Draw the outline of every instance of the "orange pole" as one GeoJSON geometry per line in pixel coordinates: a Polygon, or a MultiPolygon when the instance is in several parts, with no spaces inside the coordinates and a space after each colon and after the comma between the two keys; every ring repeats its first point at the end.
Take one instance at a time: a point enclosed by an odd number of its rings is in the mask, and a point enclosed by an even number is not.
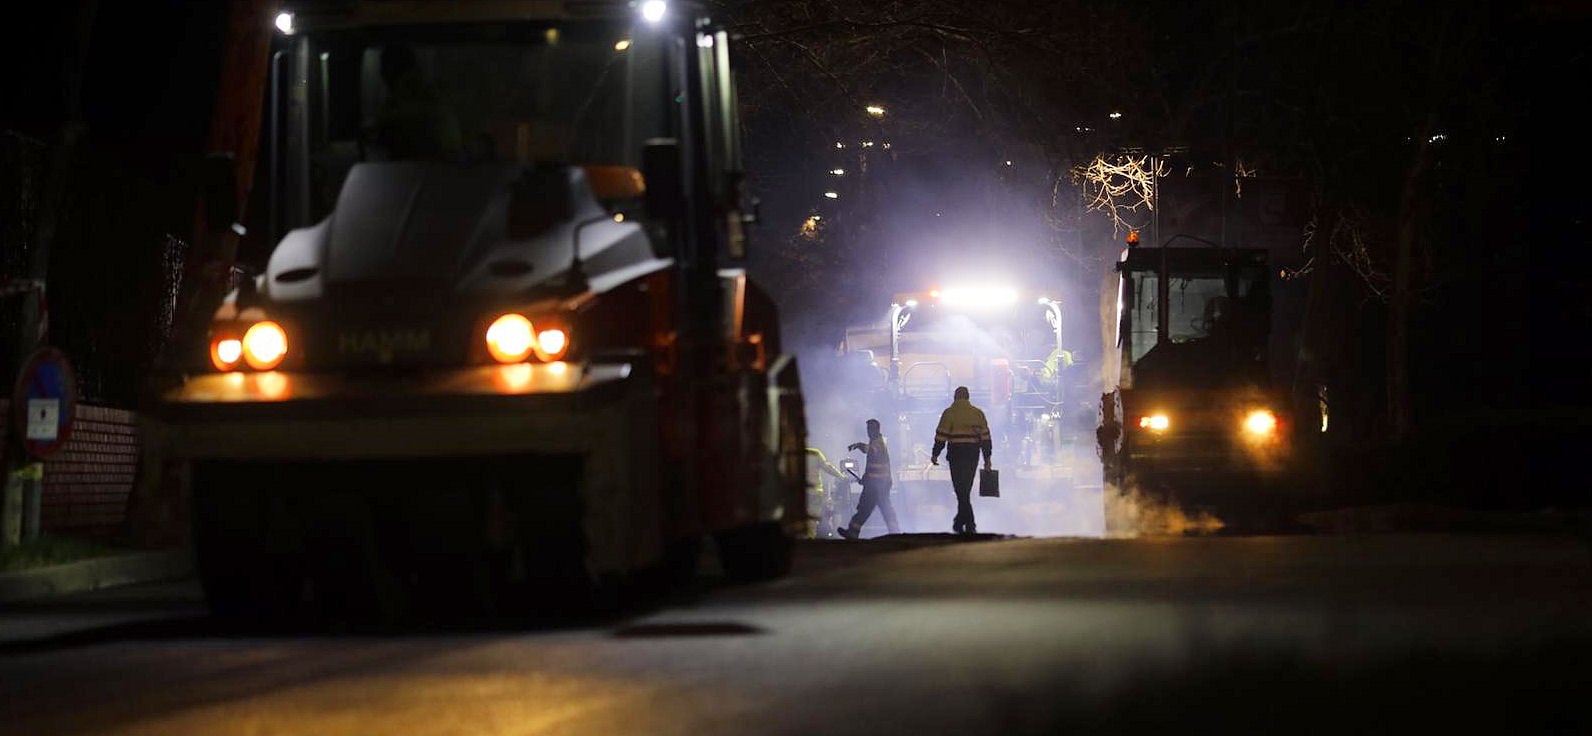
{"type": "MultiPolygon", "coordinates": [[[[235,161],[235,188],[239,220],[243,220],[252,187],[258,155],[258,144],[263,121],[263,98],[269,75],[269,59],[277,0],[232,0],[223,45],[216,101],[205,147],[206,154],[231,154],[235,161]]],[[[228,229],[208,226],[201,201],[195,203],[190,244],[177,315],[176,340],[168,357],[179,363],[210,316],[209,310],[224,296],[235,260],[240,236],[228,229]]]]}

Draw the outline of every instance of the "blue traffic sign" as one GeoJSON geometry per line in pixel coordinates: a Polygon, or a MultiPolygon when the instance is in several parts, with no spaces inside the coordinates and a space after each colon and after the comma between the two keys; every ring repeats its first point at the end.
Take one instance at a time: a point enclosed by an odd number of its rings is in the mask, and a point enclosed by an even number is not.
{"type": "Polygon", "coordinates": [[[35,351],[24,365],[12,394],[12,405],[15,428],[27,454],[41,460],[60,449],[70,438],[78,394],[75,374],[64,353],[54,347],[43,347],[35,351]]]}

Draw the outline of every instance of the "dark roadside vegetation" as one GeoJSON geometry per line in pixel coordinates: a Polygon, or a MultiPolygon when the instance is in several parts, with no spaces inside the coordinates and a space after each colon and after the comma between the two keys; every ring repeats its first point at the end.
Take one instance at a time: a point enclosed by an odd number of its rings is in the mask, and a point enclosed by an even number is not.
{"type": "Polygon", "coordinates": [[[13,572],[68,563],[126,552],[130,550],[108,542],[94,539],[51,535],[42,535],[36,539],[0,549],[0,573],[13,572]]]}
{"type": "Polygon", "coordinates": [[[1592,506],[1585,494],[1585,470],[1571,458],[1591,439],[1582,420],[1568,417],[1495,417],[1487,423],[1440,426],[1398,443],[1362,442],[1325,450],[1308,483],[1316,489],[1298,509],[1296,530],[1323,533],[1387,532],[1525,532],[1570,533],[1592,539],[1592,506]]]}

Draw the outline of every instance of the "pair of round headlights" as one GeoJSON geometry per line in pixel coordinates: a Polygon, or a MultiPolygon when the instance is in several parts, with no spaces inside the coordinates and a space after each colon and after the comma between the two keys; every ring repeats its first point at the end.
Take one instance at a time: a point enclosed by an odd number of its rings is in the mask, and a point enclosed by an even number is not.
{"type": "MultiPolygon", "coordinates": [[[[561,327],[548,327],[538,330],[529,319],[519,313],[507,313],[494,320],[486,331],[485,338],[488,351],[495,361],[506,364],[525,362],[533,353],[542,362],[561,360],[569,346],[569,334],[561,327]]],[[[213,366],[221,372],[236,370],[242,363],[257,371],[272,370],[282,362],[288,350],[288,340],[284,329],[275,322],[267,320],[252,324],[241,337],[223,337],[212,341],[209,351],[213,366]]]]}
{"type": "MultiPolygon", "coordinates": [[[[1258,409],[1247,412],[1240,426],[1250,437],[1265,438],[1273,436],[1279,429],[1279,420],[1272,411],[1265,409],[1258,409]]],[[[1138,427],[1162,434],[1171,428],[1171,418],[1163,412],[1139,417],[1138,427]]]]}
{"type": "Polygon", "coordinates": [[[486,331],[485,339],[489,354],[499,363],[508,364],[524,362],[534,353],[538,360],[548,362],[562,359],[569,346],[569,335],[564,329],[554,326],[538,329],[526,316],[516,313],[507,313],[494,320],[486,331]]]}
{"type": "Polygon", "coordinates": [[[217,370],[225,372],[237,369],[241,363],[257,371],[271,370],[280,364],[285,357],[288,349],[287,337],[284,329],[274,321],[267,320],[254,323],[244,333],[242,337],[223,337],[212,341],[210,351],[211,362],[217,370]]]}

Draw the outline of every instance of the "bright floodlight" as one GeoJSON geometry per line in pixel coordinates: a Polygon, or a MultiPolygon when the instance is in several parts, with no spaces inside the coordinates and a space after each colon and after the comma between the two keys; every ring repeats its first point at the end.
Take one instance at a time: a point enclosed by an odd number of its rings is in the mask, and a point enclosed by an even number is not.
{"type": "Polygon", "coordinates": [[[652,23],[656,23],[662,20],[667,10],[667,2],[664,0],[645,0],[641,5],[641,14],[645,20],[652,23]]]}
{"type": "Polygon", "coordinates": [[[828,191],[824,193],[824,197],[831,199],[838,199],[840,195],[836,192],[832,191],[828,191]]]}
{"type": "Polygon", "coordinates": [[[294,14],[287,12],[282,12],[277,15],[275,19],[275,27],[282,33],[286,35],[290,35],[294,33],[294,14]]]}
{"type": "Polygon", "coordinates": [[[940,294],[941,301],[948,306],[973,307],[1003,307],[1015,304],[1018,299],[1017,290],[1007,287],[968,287],[947,289],[940,294]]]}
{"type": "Polygon", "coordinates": [[[918,306],[918,301],[915,299],[909,299],[905,301],[905,306],[909,308],[914,308],[918,306]]]}
{"type": "Polygon", "coordinates": [[[868,115],[877,118],[883,117],[886,113],[885,108],[879,105],[869,105],[864,108],[868,115]]]}

